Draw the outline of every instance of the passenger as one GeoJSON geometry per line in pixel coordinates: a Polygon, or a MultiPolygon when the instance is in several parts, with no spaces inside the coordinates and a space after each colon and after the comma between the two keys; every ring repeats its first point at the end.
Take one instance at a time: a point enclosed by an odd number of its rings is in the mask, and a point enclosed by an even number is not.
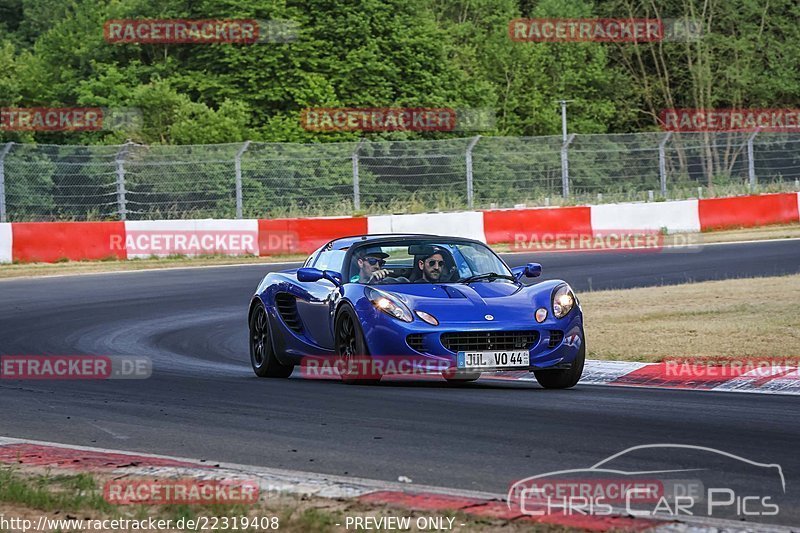
{"type": "Polygon", "coordinates": [[[388,270],[382,268],[385,264],[385,259],[390,255],[381,251],[380,247],[368,247],[359,253],[357,261],[359,269],[359,274],[351,279],[351,282],[357,282],[366,284],[383,280],[389,274],[388,270]]]}
{"type": "Polygon", "coordinates": [[[444,256],[445,251],[437,247],[433,247],[428,254],[418,259],[418,267],[422,277],[415,282],[419,283],[422,282],[437,283],[446,279],[449,270],[446,264],[444,256]]]}

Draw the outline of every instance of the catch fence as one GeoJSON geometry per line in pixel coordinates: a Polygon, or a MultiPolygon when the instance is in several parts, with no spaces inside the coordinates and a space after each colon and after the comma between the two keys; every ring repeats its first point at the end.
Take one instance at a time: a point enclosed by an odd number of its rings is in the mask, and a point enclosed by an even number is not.
{"type": "Polygon", "coordinates": [[[0,221],[93,220],[121,219],[242,218],[408,212],[628,201],[648,201],[800,189],[800,135],[791,133],[655,133],[533,137],[482,137],[410,141],[369,141],[307,144],[251,142],[209,145],[177,146],[128,144],[112,146],[78,146],[0,143],[0,221]]]}

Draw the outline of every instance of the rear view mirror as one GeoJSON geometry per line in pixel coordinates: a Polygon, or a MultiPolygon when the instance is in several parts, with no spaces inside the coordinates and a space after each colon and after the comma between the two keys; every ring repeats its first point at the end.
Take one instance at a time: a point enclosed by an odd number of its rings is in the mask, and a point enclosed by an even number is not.
{"type": "Polygon", "coordinates": [[[425,244],[413,244],[408,247],[408,254],[412,256],[419,256],[428,255],[435,250],[433,246],[425,244]]]}

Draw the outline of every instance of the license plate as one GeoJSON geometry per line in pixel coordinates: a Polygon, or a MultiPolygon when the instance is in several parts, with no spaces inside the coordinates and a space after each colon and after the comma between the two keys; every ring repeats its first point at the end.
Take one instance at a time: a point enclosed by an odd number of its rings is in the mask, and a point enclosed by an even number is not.
{"type": "Polygon", "coordinates": [[[519,367],[529,367],[529,351],[483,351],[481,352],[458,352],[457,357],[457,368],[496,368],[519,367]]]}

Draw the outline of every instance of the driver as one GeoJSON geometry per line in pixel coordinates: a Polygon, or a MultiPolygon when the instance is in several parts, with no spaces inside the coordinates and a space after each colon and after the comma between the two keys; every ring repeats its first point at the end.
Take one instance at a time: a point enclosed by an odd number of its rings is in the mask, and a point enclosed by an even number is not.
{"type": "Polygon", "coordinates": [[[359,269],[359,273],[351,279],[351,282],[368,283],[384,280],[390,272],[382,267],[385,265],[385,259],[390,255],[381,251],[380,247],[368,247],[359,252],[357,262],[359,269]]]}

